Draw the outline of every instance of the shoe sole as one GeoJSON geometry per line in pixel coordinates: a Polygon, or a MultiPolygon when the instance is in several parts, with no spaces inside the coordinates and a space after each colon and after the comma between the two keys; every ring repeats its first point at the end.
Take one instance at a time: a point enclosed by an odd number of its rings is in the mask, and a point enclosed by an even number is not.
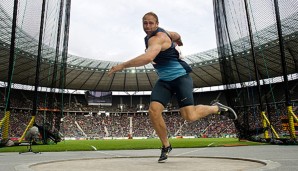
{"type": "Polygon", "coordinates": [[[220,106],[228,109],[228,111],[232,112],[234,116],[234,119],[232,120],[237,120],[238,117],[235,111],[230,107],[224,105],[218,102],[216,103],[214,103],[220,106]]]}
{"type": "Polygon", "coordinates": [[[228,108],[229,111],[233,113],[234,117],[233,121],[234,120],[237,120],[238,117],[235,111],[231,108],[227,106],[225,107],[228,108]]]}
{"type": "Polygon", "coordinates": [[[164,160],[158,161],[158,163],[164,163],[168,160],[166,159],[164,160]]]}

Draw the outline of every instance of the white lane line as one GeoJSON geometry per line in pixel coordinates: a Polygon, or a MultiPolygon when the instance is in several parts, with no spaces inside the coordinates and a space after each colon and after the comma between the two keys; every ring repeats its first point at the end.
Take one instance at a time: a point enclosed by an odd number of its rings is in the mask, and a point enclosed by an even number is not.
{"type": "Polygon", "coordinates": [[[101,151],[96,151],[96,152],[107,155],[117,157],[130,157],[128,156],[120,156],[122,155],[113,154],[101,151]]]}
{"type": "Polygon", "coordinates": [[[208,147],[209,147],[215,143],[213,142],[211,143],[206,147],[205,148],[201,148],[187,152],[175,155],[173,156],[180,156],[192,153],[206,149],[208,147]]]}

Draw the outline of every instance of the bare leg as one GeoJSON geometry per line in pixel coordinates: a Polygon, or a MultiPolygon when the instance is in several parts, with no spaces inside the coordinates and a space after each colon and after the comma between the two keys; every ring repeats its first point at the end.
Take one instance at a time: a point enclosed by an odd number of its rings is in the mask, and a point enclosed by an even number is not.
{"type": "Polygon", "coordinates": [[[152,102],[150,103],[149,112],[150,120],[151,120],[153,127],[155,130],[161,141],[163,146],[167,147],[170,145],[169,142],[167,135],[167,129],[166,125],[162,116],[162,111],[164,110],[164,106],[158,102],[152,102]]]}
{"type": "Polygon", "coordinates": [[[180,112],[183,118],[188,121],[195,121],[201,118],[208,116],[208,115],[217,113],[219,109],[218,106],[201,105],[198,105],[194,106],[187,106],[180,109],[180,112]]]}

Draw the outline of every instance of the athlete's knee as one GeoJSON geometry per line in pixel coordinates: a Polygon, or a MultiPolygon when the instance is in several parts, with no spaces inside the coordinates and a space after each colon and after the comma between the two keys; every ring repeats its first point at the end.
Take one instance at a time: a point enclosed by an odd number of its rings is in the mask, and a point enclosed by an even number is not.
{"type": "Polygon", "coordinates": [[[149,110],[148,111],[150,116],[154,116],[153,117],[159,114],[159,111],[158,110],[153,108],[154,107],[149,107],[149,110]]]}
{"type": "Polygon", "coordinates": [[[163,110],[163,107],[160,103],[156,102],[152,102],[149,107],[149,110],[148,111],[151,118],[159,117],[161,114],[163,110]]]}

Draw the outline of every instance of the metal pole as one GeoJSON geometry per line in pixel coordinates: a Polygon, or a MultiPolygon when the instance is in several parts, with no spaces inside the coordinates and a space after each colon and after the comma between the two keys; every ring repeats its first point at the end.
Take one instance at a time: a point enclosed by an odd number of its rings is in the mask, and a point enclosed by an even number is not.
{"type": "Polygon", "coordinates": [[[13,71],[15,59],[15,46],[16,28],[17,18],[18,4],[18,0],[14,0],[13,16],[12,25],[10,49],[9,69],[8,73],[7,83],[7,90],[5,96],[6,103],[5,110],[10,110],[10,93],[12,81],[13,71]]]}
{"type": "Polygon", "coordinates": [[[249,32],[250,42],[252,54],[254,66],[256,82],[257,84],[257,92],[259,100],[260,106],[261,111],[263,111],[263,106],[262,106],[263,104],[261,96],[262,95],[261,91],[260,80],[258,70],[257,62],[255,53],[254,42],[252,34],[252,32],[250,18],[248,11],[248,7],[247,0],[244,0],[245,6],[245,8],[247,20],[249,32]]]}
{"type": "Polygon", "coordinates": [[[13,71],[15,59],[15,40],[16,28],[17,16],[18,4],[18,0],[14,0],[13,15],[12,27],[11,38],[10,51],[9,68],[7,82],[7,88],[5,94],[5,110],[4,108],[5,114],[3,120],[0,120],[0,126],[2,129],[2,139],[5,140],[9,138],[9,128],[10,110],[10,93],[12,81],[13,71]],[[3,127],[2,128],[2,123],[3,123],[3,127]]]}
{"type": "Polygon", "coordinates": [[[288,84],[287,70],[287,66],[285,58],[286,58],[285,55],[284,41],[282,35],[283,35],[282,32],[280,17],[279,9],[278,0],[274,0],[275,12],[276,16],[277,28],[279,40],[280,51],[281,55],[281,59],[283,74],[284,79],[283,83],[285,92],[286,104],[286,106],[290,106],[291,104],[289,89],[288,84]]]}
{"type": "Polygon", "coordinates": [[[39,81],[40,72],[41,54],[42,45],[43,41],[42,41],[44,25],[44,18],[45,8],[46,0],[43,0],[42,7],[41,15],[40,30],[39,36],[38,51],[37,59],[35,81],[35,94],[33,100],[33,111],[32,116],[35,116],[37,112],[38,93],[39,81]]]}

